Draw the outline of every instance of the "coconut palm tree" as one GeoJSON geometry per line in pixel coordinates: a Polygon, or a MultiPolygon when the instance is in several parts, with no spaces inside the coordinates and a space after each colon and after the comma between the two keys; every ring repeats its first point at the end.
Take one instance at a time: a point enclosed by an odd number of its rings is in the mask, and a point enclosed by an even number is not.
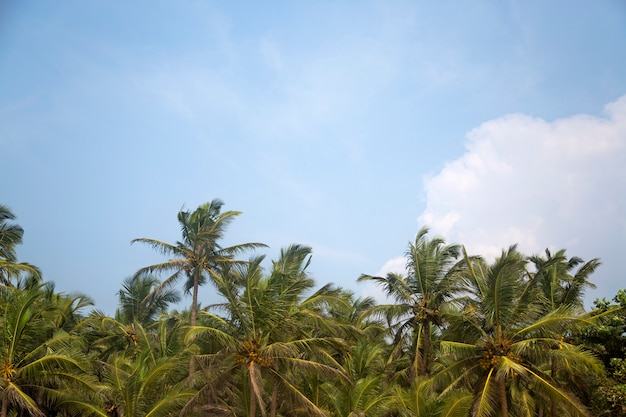
{"type": "MultiPolygon", "coordinates": [[[[595,271],[600,264],[599,259],[595,258],[587,262],[578,257],[567,258],[565,249],[560,250],[553,254],[546,248],[545,256],[533,255],[528,258],[535,268],[532,279],[538,287],[543,298],[545,306],[545,312],[550,313],[564,306],[568,306],[580,312],[584,312],[583,299],[585,288],[596,288],[589,280],[589,276],[595,271]]],[[[577,389],[579,392],[589,385],[584,383],[587,379],[578,369],[574,372],[567,372],[571,369],[564,363],[557,363],[554,356],[549,364],[550,374],[552,378],[577,389]]],[[[556,406],[553,399],[550,404],[550,415],[556,415],[556,406]]]]}
{"type": "Polygon", "coordinates": [[[0,284],[7,286],[12,286],[11,278],[16,279],[22,274],[27,274],[40,280],[41,276],[39,269],[27,263],[18,263],[15,246],[21,244],[24,231],[20,226],[7,222],[16,218],[8,207],[0,204],[0,284]]]}
{"type": "Polygon", "coordinates": [[[21,243],[24,231],[20,226],[7,223],[7,220],[14,220],[15,216],[8,207],[0,204],[0,257],[9,260],[16,260],[15,246],[21,243]]]}
{"type": "Polygon", "coordinates": [[[534,276],[541,290],[546,302],[546,307],[549,312],[565,305],[572,305],[583,310],[583,297],[585,288],[595,288],[594,284],[589,281],[589,277],[600,265],[599,259],[595,258],[587,262],[578,257],[567,258],[565,249],[560,250],[553,254],[546,248],[544,257],[536,255],[528,257],[536,270],[534,276]]]}
{"type": "Polygon", "coordinates": [[[282,409],[300,410],[309,415],[326,415],[299,385],[299,380],[307,375],[322,376],[327,375],[342,376],[341,369],[328,352],[343,347],[343,342],[329,335],[332,325],[323,314],[332,303],[340,300],[329,285],[305,298],[305,293],[312,289],[314,282],[306,271],[310,258],[311,248],[299,245],[293,245],[281,251],[280,260],[273,262],[271,274],[265,275],[261,266],[263,256],[252,258],[249,263],[236,265],[231,269],[229,278],[218,279],[218,290],[226,302],[212,307],[226,313],[224,317],[208,312],[201,312],[205,319],[212,320],[212,325],[191,327],[186,340],[197,344],[203,351],[198,357],[202,371],[197,373],[204,379],[204,386],[192,404],[214,413],[239,410],[249,417],[254,417],[259,413],[273,417],[282,409]]]}
{"type": "MultiPolygon", "coordinates": [[[[132,341],[126,349],[116,351],[102,360],[96,360],[95,366],[99,381],[99,389],[86,400],[68,400],[64,403],[81,412],[81,415],[92,415],[104,417],[114,416],[118,417],[169,416],[176,415],[193,396],[194,392],[184,385],[187,372],[188,357],[179,349],[169,349],[176,344],[172,336],[176,335],[176,331],[168,326],[168,320],[161,320],[153,332],[148,331],[139,323],[132,324],[132,333],[127,332],[128,327],[109,318],[106,322],[132,341]]],[[[176,338],[180,341],[180,335],[176,338]]]]}
{"type": "Polygon", "coordinates": [[[434,328],[442,324],[441,307],[450,300],[458,287],[459,265],[456,261],[460,254],[460,246],[456,244],[447,245],[442,237],[427,238],[429,228],[423,227],[418,233],[414,241],[410,243],[405,255],[407,260],[406,275],[390,273],[385,277],[379,277],[368,275],[361,275],[358,281],[373,280],[383,288],[387,296],[396,301],[396,304],[375,306],[371,311],[372,313],[383,314],[395,321],[395,343],[399,350],[410,349],[411,363],[411,379],[428,374],[432,353],[432,335],[434,328]]]}
{"type": "Polygon", "coordinates": [[[411,387],[406,388],[397,385],[393,386],[393,390],[394,400],[393,407],[397,415],[401,417],[467,417],[471,409],[473,399],[471,393],[462,389],[451,390],[444,395],[439,395],[433,390],[431,380],[426,377],[419,377],[411,387]]]}
{"type": "Polygon", "coordinates": [[[321,393],[325,407],[334,417],[351,417],[375,415],[383,415],[392,411],[395,402],[393,393],[385,377],[385,346],[381,340],[377,342],[364,337],[360,341],[353,345],[341,360],[343,369],[348,378],[331,381],[327,381],[321,384],[321,393]]]}
{"type": "Polygon", "coordinates": [[[125,279],[122,284],[122,289],[118,292],[119,302],[119,307],[116,312],[116,320],[126,323],[138,322],[146,326],[155,322],[158,315],[166,312],[169,305],[180,301],[180,295],[175,289],[163,287],[158,279],[152,276],[147,275],[129,277],[125,279]]]}
{"type": "Polygon", "coordinates": [[[246,243],[223,247],[219,243],[224,237],[227,226],[242,212],[234,211],[221,212],[223,202],[217,198],[210,202],[200,205],[194,212],[182,210],[178,213],[178,220],[181,227],[182,239],[174,244],[151,238],[142,238],[134,239],[131,243],[139,242],[147,244],[163,254],[172,257],[172,259],[140,269],[134,276],[155,273],[164,273],[169,275],[163,282],[162,286],[170,286],[183,275],[187,278],[184,286],[185,292],[192,292],[191,320],[191,326],[196,325],[196,320],[198,300],[198,288],[205,283],[207,279],[214,280],[222,276],[224,269],[233,264],[243,263],[234,256],[250,249],[267,246],[260,243],[246,243]]]}
{"type": "Polygon", "coordinates": [[[594,322],[589,316],[579,314],[571,305],[564,305],[546,314],[540,290],[526,269],[527,259],[512,246],[490,265],[478,258],[470,259],[465,252],[465,259],[468,266],[465,281],[468,295],[457,300],[462,306],[455,315],[450,315],[448,332],[440,342],[442,370],[436,375],[434,380],[445,385],[443,394],[460,387],[472,391],[474,398],[472,416],[480,417],[495,416],[531,416],[544,409],[545,404],[553,403],[561,416],[587,416],[588,412],[584,405],[546,370],[546,365],[553,362],[565,364],[572,369],[592,369],[596,372],[601,371],[601,363],[587,351],[565,340],[562,336],[576,327],[588,326],[594,322]]]}
{"type": "Polygon", "coordinates": [[[65,307],[55,305],[56,298],[50,296],[52,291],[43,284],[38,284],[25,289],[10,287],[0,291],[0,336],[0,417],[7,417],[9,410],[14,410],[34,416],[43,416],[62,403],[66,393],[72,391],[88,391],[93,382],[89,377],[87,371],[88,367],[85,356],[79,351],[80,340],[57,326],[65,321],[58,319],[65,307]]]}

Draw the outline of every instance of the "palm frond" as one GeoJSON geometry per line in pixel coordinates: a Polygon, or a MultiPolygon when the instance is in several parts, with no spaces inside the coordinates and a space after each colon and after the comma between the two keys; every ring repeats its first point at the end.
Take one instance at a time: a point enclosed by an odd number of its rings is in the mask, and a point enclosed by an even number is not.
{"type": "Polygon", "coordinates": [[[575,412],[578,415],[585,417],[591,416],[589,411],[579,400],[569,393],[558,387],[542,375],[527,368],[529,373],[532,377],[537,386],[541,390],[544,395],[559,401],[559,404],[564,406],[571,411],[575,412]]]}
{"type": "Polygon", "coordinates": [[[439,408],[439,417],[467,417],[472,407],[473,400],[473,396],[465,391],[457,390],[450,393],[444,398],[442,400],[442,404],[439,408]]]}
{"type": "Polygon", "coordinates": [[[495,380],[494,369],[492,368],[487,375],[481,389],[480,390],[475,397],[473,408],[473,415],[477,417],[489,417],[494,414],[497,401],[494,386],[497,382],[495,380]]]}
{"type": "Polygon", "coordinates": [[[135,243],[139,243],[146,244],[159,253],[166,256],[171,255],[184,257],[187,253],[186,250],[179,245],[175,245],[167,242],[156,239],[148,238],[137,238],[130,241],[131,245],[135,243]]]}
{"type": "MultiPolygon", "coordinates": [[[[221,345],[231,347],[237,345],[237,339],[230,333],[224,330],[213,327],[203,326],[189,326],[184,338],[184,343],[188,345],[197,339],[196,338],[201,335],[205,335],[214,339],[221,345]]],[[[212,315],[210,316],[214,318],[229,327],[228,322],[218,316],[212,315]]]]}
{"type": "Polygon", "coordinates": [[[93,404],[91,401],[83,401],[75,399],[69,399],[62,401],[59,405],[69,408],[69,409],[78,411],[82,415],[87,416],[110,417],[110,415],[102,408],[93,404]]]}
{"type": "Polygon", "coordinates": [[[5,381],[6,386],[3,389],[4,400],[20,409],[25,410],[32,416],[37,417],[45,417],[45,414],[41,411],[36,402],[33,398],[23,391],[22,391],[18,385],[9,380],[10,381],[5,381]]]}
{"type": "Polygon", "coordinates": [[[294,399],[295,399],[297,404],[301,405],[310,415],[315,415],[321,417],[326,417],[326,412],[310,400],[305,393],[301,391],[298,387],[293,384],[282,375],[276,372],[272,372],[273,375],[282,388],[294,399]]]}

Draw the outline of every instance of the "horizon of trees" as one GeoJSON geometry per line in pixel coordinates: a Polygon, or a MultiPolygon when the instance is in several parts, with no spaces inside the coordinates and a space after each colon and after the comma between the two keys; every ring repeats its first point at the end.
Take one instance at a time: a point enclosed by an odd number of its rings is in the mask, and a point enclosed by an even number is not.
{"type": "Polygon", "coordinates": [[[147,244],[170,259],[140,269],[124,281],[118,295],[118,308],[113,318],[97,310],[85,311],[94,304],[87,296],[58,293],[37,267],[18,260],[16,248],[22,241],[24,232],[7,206],[0,205],[0,343],[0,417],[43,416],[291,416],[392,417],[425,416],[546,416],[626,416],[626,290],[620,290],[612,300],[596,300],[593,310],[586,311],[582,302],[585,290],[594,286],[591,277],[601,261],[569,257],[564,249],[525,256],[513,244],[492,262],[468,252],[461,244],[450,243],[422,228],[406,248],[406,272],[375,276],[362,273],[357,282],[375,282],[391,301],[383,305],[329,282],[319,287],[308,272],[312,248],[297,243],[284,247],[269,267],[264,267],[265,256],[253,252],[266,246],[258,242],[221,246],[228,227],[241,212],[222,211],[223,201],[216,199],[192,210],[178,212],[182,240],[172,243],[141,237],[132,241],[147,244]],[[198,287],[210,284],[221,301],[204,307],[198,297],[198,287]],[[179,312],[170,307],[182,298],[177,287],[182,279],[182,290],[193,297],[189,308],[179,312]]]}

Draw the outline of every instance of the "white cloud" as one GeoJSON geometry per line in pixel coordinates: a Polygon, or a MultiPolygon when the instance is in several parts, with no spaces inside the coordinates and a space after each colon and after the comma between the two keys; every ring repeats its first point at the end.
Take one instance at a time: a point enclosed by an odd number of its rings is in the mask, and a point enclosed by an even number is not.
{"type": "Polygon", "coordinates": [[[406,274],[406,269],[407,259],[404,257],[396,257],[386,262],[381,269],[377,272],[376,276],[384,277],[389,273],[393,273],[406,274]]]}
{"type": "Polygon", "coordinates": [[[418,219],[419,223],[430,226],[433,234],[443,235],[449,241],[465,244],[472,253],[494,256],[514,242],[526,253],[538,253],[547,247],[567,249],[569,256],[600,257],[604,265],[596,274],[595,280],[603,296],[611,296],[623,282],[623,274],[618,264],[626,237],[626,104],[626,96],[606,106],[604,117],[578,115],[550,122],[520,114],[510,115],[484,123],[467,135],[467,153],[447,164],[439,174],[425,179],[426,207],[418,219]]]}

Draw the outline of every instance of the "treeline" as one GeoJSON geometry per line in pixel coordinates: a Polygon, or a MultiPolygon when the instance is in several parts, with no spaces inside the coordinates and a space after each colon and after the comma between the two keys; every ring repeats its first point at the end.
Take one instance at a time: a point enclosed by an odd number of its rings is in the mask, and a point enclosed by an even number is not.
{"type": "Polygon", "coordinates": [[[593,311],[585,311],[581,300],[600,261],[568,257],[565,250],[526,256],[511,245],[492,263],[421,229],[406,250],[406,273],[383,276],[362,275],[358,280],[375,282],[391,302],[383,306],[330,283],[319,287],[307,271],[311,258],[311,248],[296,244],[285,247],[267,269],[262,255],[255,254],[262,243],[247,243],[224,247],[221,243],[229,225],[241,213],[225,210],[218,199],[190,211],[178,212],[182,240],[172,243],[141,237],[133,242],[150,245],[165,256],[163,262],[143,268],[123,282],[114,318],[92,309],[90,298],[58,293],[52,283],[44,281],[37,267],[17,260],[16,249],[24,235],[8,208],[0,205],[0,417],[45,416],[157,417],[162,416],[336,416],[347,417],[560,416],[626,416],[626,290],[620,290],[613,300],[597,300],[593,311]],[[221,298],[219,303],[201,308],[198,287],[209,284],[221,298]],[[179,288],[192,294],[190,309],[176,312],[169,307],[181,299],[179,288]]]}

